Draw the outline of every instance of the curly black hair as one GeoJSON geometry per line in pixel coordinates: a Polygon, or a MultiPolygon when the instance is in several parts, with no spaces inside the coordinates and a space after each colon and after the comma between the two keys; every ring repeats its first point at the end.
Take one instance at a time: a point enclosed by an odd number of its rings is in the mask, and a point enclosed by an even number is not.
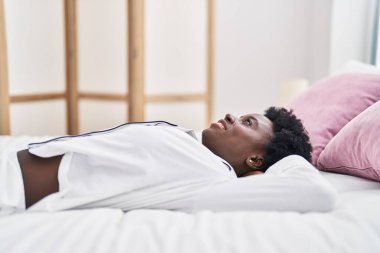
{"type": "Polygon", "coordinates": [[[265,171],[272,165],[283,158],[287,156],[295,154],[303,157],[310,162],[311,156],[312,148],[308,134],[303,125],[300,119],[299,119],[294,115],[292,110],[288,110],[280,107],[271,107],[266,110],[264,115],[272,121],[273,125],[274,136],[273,137],[266,147],[265,154],[263,158],[264,161],[261,169],[265,171]]]}

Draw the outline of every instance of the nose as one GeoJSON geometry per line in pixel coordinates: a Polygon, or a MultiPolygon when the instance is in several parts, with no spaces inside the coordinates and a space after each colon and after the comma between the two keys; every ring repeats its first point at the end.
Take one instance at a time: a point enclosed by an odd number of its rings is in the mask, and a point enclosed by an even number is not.
{"type": "Polygon", "coordinates": [[[225,115],[225,120],[230,124],[234,124],[236,119],[234,115],[233,117],[233,115],[229,113],[225,115]]]}

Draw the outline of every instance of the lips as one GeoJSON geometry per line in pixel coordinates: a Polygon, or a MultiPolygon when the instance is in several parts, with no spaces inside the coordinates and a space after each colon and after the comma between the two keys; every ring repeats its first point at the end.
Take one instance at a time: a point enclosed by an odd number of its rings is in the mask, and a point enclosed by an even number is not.
{"type": "Polygon", "coordinates": [[[224,129],[225,130],[227,130],[227,122],[223,119],[220,120],[216,123],[221,126],[220,127],[224,129]]]}

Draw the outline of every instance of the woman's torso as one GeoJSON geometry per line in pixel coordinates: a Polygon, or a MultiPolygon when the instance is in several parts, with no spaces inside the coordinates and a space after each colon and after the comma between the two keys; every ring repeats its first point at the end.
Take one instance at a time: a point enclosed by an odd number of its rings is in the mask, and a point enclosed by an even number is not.
{"type": "Polygon", "coordinates": [[[18,152],[17,155],[21,170],[24,184],[26,209],[43,198],[59,190],[58,175],[58,170],[59,166],[62,156],[58,156],[47,158],[43,158],[36,156],[32,154],[26,149],[18,152]]]}

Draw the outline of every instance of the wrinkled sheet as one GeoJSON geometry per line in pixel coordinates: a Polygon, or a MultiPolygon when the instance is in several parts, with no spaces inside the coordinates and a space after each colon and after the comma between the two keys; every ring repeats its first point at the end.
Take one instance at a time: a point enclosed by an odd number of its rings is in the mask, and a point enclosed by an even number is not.
{"type": "MultiPolygon", "coordinates": [[[[140,252],[182,252],[279,252],[283,253],[306,252],[353,252],[376,253],[380,252],[380,183],[343,175],[324,173],[323,175],[338,189],[338,201],[334,211],[327,213],[265,212],[232,212],[216,213],[205,211],[192,214],[162,210],[137,210],[126,213],[116,209],[101,209],[81,210],[47,213],[27,212],[0,217],[0,252],[140,252]]],[[[27,137],[11,138],[0,137],[0,148],[9,145],[22,145],[27,137]]]]}

